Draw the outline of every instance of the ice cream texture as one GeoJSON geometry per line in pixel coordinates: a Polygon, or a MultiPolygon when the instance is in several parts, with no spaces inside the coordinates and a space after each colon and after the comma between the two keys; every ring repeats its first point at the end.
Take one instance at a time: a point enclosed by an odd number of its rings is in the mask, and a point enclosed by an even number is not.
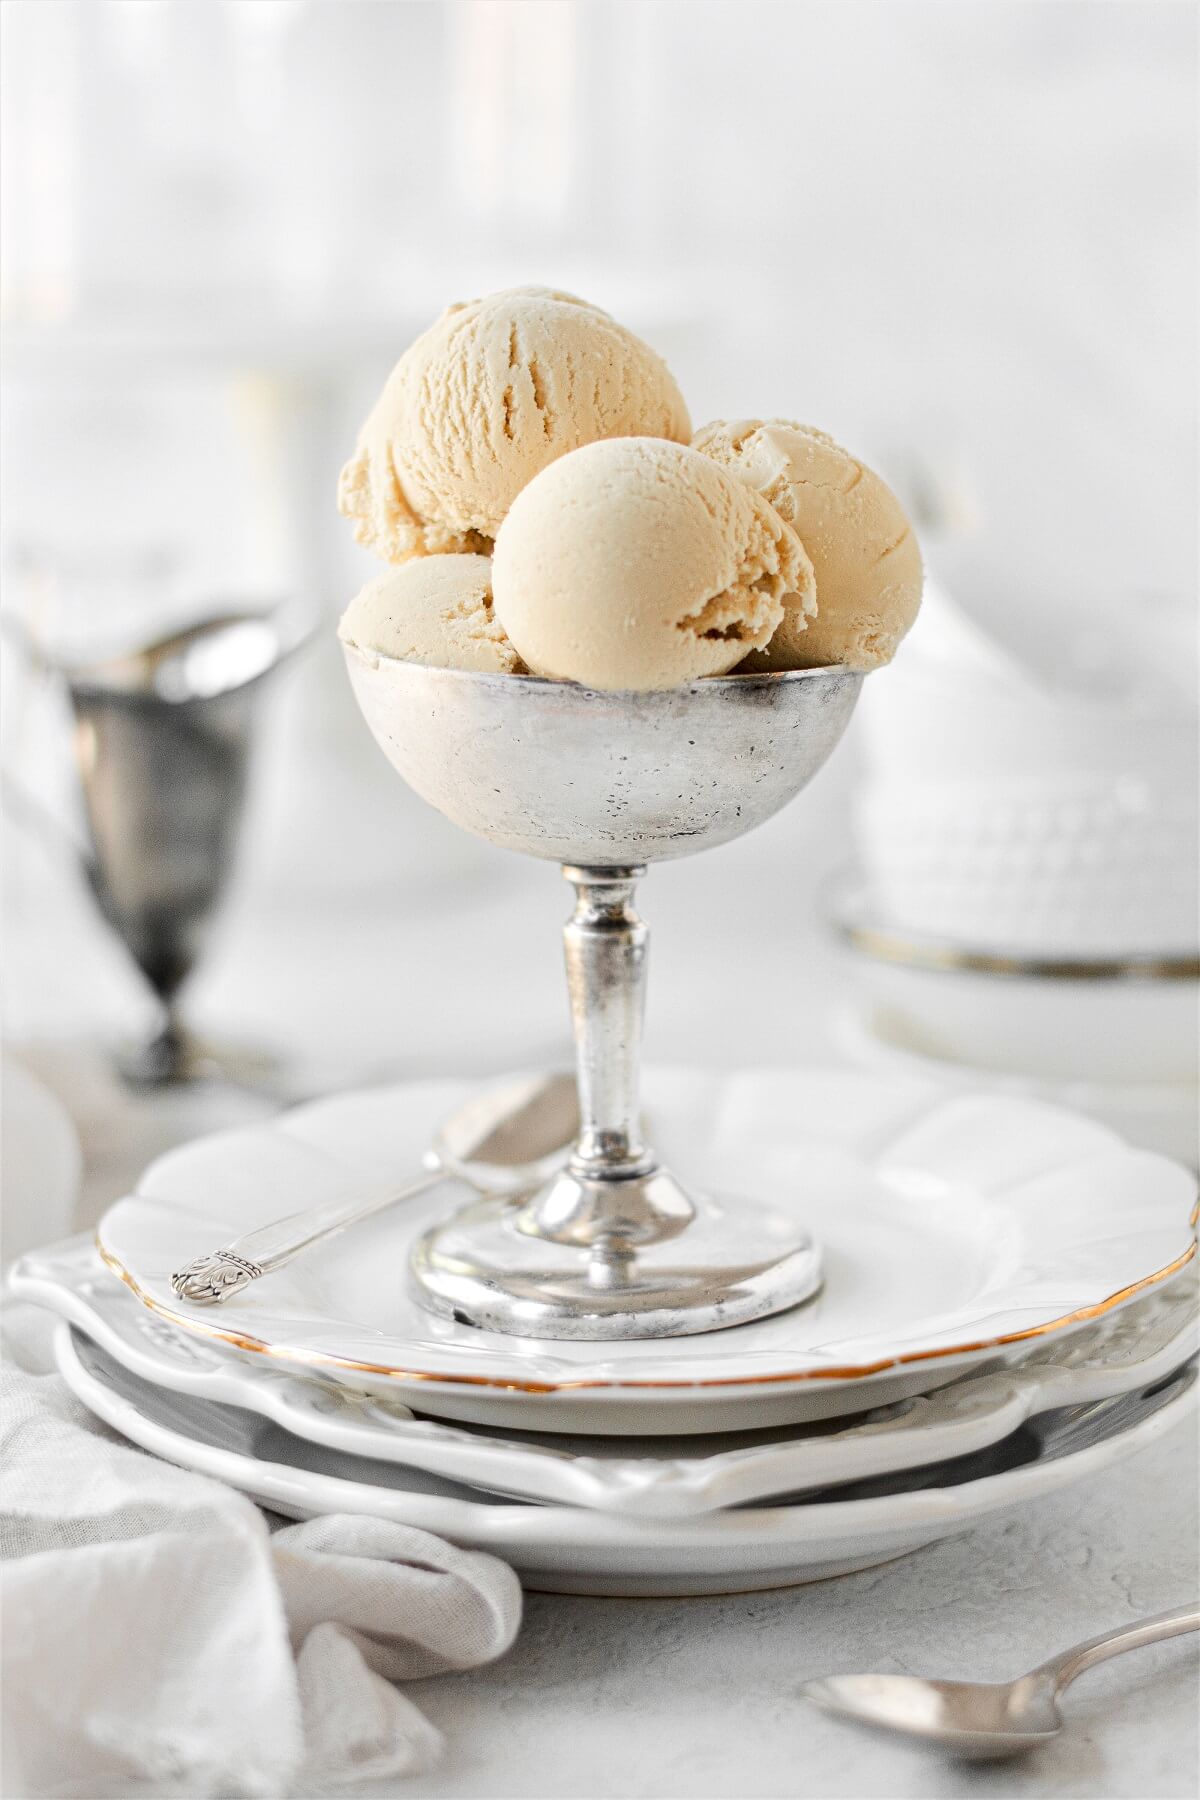
{"type": "Polygon", "coordinates": [[[634,435],[688,442],[692,428],[683,398],[664,362],[645,343],[601,310],[573,296],[544,288],[524,287],[453,305],[403,354],[363,427],[355,454],[340,474],[339,509],[354,521],[357,539],[394,564],[418,555],[487,551],[517,495],[533,477],[559,457],[593,441],[634,435]]]}
{"type": "Polygon", "coordinates": [[[843,664],[866,672],[889,662],[918,613],[923,583],[922,559],[913,529],[899,501],[882,479],[819,430],[783,419],[709,423],[692,439],[695,448],[765,497],[802,540],[816,576],[816,617],[807,617],[807,607],[785,596],[783,621],[768,645],[748,657],[747,669],[776,670],[843,664]]]}
{"type": "Polygon", "coordinates": [[[724,472],[715,461],[675,442],[629,437],[590,444],[550,464],[521,492],[500,529],[492,562],[495,614],[531,672],[603,689],[663,689],[704,676],[722,675],[768,644],[784,616],[784,595],[806,596],[812,605],[812,567],[796,534],[752,487],[724,472]]]}
{"type": "Polygon", "coordinates": [[[440,667],[509,674],[523,672],[522,662],[493,613],[490,558],[472,554],[450,554],[408,561],[367,585],[348,606],[338,627],[342,641],[365,652],[440,667]]]}

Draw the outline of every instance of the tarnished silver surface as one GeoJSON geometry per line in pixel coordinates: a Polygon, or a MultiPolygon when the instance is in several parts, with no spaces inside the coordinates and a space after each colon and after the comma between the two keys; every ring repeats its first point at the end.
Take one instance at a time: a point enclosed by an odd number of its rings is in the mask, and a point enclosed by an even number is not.
{"type": "Polygon", "coordinates": [[[730,840],[766,820],[798,792],[825,762],[849,720],[863,677],[841,668],[699,681],[662,692],[598,692],[571,683],[428,668],[346,648],[347,663],[359,705],[388,759],[418,793],[456,823],[506,848],[561,862],[578,898],[563,935],[577,1058],[580,1133],[567,1168],[519,1208],[472,1208],[422,1238],[410,1261],[414,1292],[430,1310],[482,1328],[544,1338],[622,1339],[687,1335],[745,1322],[797,1304],[820,1285],[820,1254],[791,1215],[760,1205],[698,1207],[643,1141],[638,1126],[638,1085],[648,934],[632,903],[636,883],[647,862],[689,854],[730,840]],[[660,1246],[676,1239],[679,1253],[663,1257],[660,1246]]]}
{"type": "Polygon", "coordinates": [[[241,1236],[215,1251],[197,1257],[171,1276],[171,1286],[179,1297],[197,1305],[217,1304],[278,1269],[315,1244],[402,1201],[416,1198],[449,1173],[466,1180],[483,1193],[511,1198],[536,1188],[564,1159],[578,1125],[574,1083],[569,1075],[554,1075],[512,1078],[474,1097],[444,1121],[425,1159],[426,1171],[404,1186],[333,1201],[292,1214],[241,1236]]]}
{"type": "MultiPolygon", "coordinates": [[[[682,1237],[645,1244],[636,1251],[623,1251],[599,1239],[581,1248],[518,1230],[512,1205],[488,1200],[462,1210],[418,1240],[411,1255],[411,1274],[417,1299],[437,1315],[482,1329],[539,1338],[590,1340],[638,1340],[692,1335],[750,1322],[807,1300],[821,1285],[821,1256],[811,1237],[772,1209],[741,1198],[686,1201],[693,1216],[682,1237]]],[[[662,1170],[634,1184],[634,1197],[615,1195],[611,1203],[620,1229],[619,1207],[634,1207],[643,1192],[662,1182],[681,1193],[669,1172],[662,1170]]]]}
{"type": "Polygon", "coordinates": [[[90,840],[87,876],[100,910],[138,965],[162,1006],[165,1020],[158,1036],[127,1062],[131,1079],[150,1085],[189,1078],[195,1062],[176,1008],[177,996],[202,948],[232,864],[246,788],[251,743],[263,680],[296,645],[275,615],[234,614],[211,618],[129,654],[62,670],[75,720],[74,745],[90,840]]]}
{"type": "Polygon", "coordinates": [[[195,1304],[210,1304],[217,1303],[242,1290],[264,1273],[261,1266],[236,1254],[232,1249],[224,1249],[213,1254],[199,1256],[171,1276],[171,1286],[179,1297],[195,1304]]]}
{"type": "Polygon", "coordinates": [[[366,721],[391,763],[419,795],[463,828],[507,849],[563,863],[609,869],[688,855],[738,837],[771,817],[811,779],[840,739],[858,697],[862,675],[842,668],[707,679],[660,692],[600,692],[565,682],[439,669],[364,654],[349,645],[344,648],[352,685],[366,721]]]}
{"type": "Polygon", "coordinates": [[[512,1220],[513,1228],[527,1236],[591,1252],[593,1286],[610,1284],[620,1259],[639,1248],[679,1234],[695,1216],[695,1207],[670,1176],[661,1171],[642,1137],[638,1112],[641,1036],[644,1011],[648,931],[632,906],[639,869],[588,870],[568,867],[563,872],[576,888],[576,906],[564,929],[564,949],[577,1056],[580,1132],[568,1166],[522,1207],[512,1220]]]}
{"type": "Polygon", "coordinates": [[[855,1723],[922,1740],[968,1760],[1000,1760],[1034,1748],[1058,1734],[1063,1722],[1058,1705],[1059,1696],[1081,1673],[1112,1656],[1200,1628],[1200,1604],[1192,1603],[1094,1638],[1063,1653],[1013,1682],[1002,1684],[964,1683],[885,1674],[845,1675],[804,1683],[801,1694],[826,1712],[855,1723]]]}
{"type": "MultiPolygon", "coordinates": [[[[189,1036],[177,1011],[178,992],[195,964],[231,867],[246,788],[249,755],[262,683],[310,634],[312,621],[293,606],[210,616],[165,638],[127,652],[86,662],[57,660],[12,620],[4,631],[31,665],[62,684],[74,716],[73,746],[87,827],[87,846],[79,851],[65,834],[55,833],[77,856],[99,909],[140,969],[162,1008],[161,1030],[123,1062],[123,1072],[141,1086],[223,1075],[252,1086],[271,1073],[269,1060],[242,1052],[230,1058],[189,1036]]],[[[40,816],[18,792],[16,802],[27,815],[40,816]]]]}

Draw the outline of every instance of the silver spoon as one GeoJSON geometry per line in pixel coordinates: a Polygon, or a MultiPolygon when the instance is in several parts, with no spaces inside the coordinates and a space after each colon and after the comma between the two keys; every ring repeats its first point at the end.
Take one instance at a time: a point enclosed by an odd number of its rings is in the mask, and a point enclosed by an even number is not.
{"type": "Polygon", "coordinates": [[[287,1263],[314,1244],[401,1201],[415,1198],[448,1176],[461,1178],[488,1195],[515,1197],[538,1186],[561,1165],[577,1133],[579,1120],[575,1076],[562,1073],[511,1079],[469,1100],[444,1121],[423,1160],[426,1172],[406,1186],[348,1200],[330,1201],[288,1216],[243,1235],[192,1261],[170,1277],[177,1296],[196,1305],[217,1304],[287,1263]]]}
{"type": "Polygon", "coordinates": [[[1021,1753],[1053,1739],[1063,1725],[1057,1698],[1081,1673],[1111,1656],[1200,1628],[1200,1603],[1193,1603],[1094,1638],[1064,1652],[1009,1684],[961,1683],[883,1674],[842,1675],[804,1683],[799,1692],[823,1711],[851,1722],[898,1733],[942,1747],[958,1757],[973,1760],[1001,1759],[1021,1753]]]}

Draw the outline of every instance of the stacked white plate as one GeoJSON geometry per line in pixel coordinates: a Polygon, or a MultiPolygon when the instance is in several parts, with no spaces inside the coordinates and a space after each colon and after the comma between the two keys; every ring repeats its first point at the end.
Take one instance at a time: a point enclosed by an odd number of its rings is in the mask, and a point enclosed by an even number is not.
{"type": "Polygon", "coordinates": [[[64,1378],[93,1411],[146,1450],[227,1481],[289,1517],[347,1510],[398,1519],[507,1558],[530,1586],[562,1591],[637,1594],[721,1592],[816,1579],[890,1559],[1108,1468],[1171,1429],[1195,1403],[1194,1185],[1184,1169],[1066,1111],[1010,1097],[952,1095],[929,1083],[801,1070],[725,1077],[674,1071],[648,1079],[645,1098],[656,1147],[696,1185],[746,1185],[796,1209],[824,1245],[825,1288],[806,1306],[747,1327],[658,1343],[548,1343],[504,1337],[432,1319],[405,1293],[406,1245],[433,1217],[469,1197],[453,1182],[342,1234],[215,1308],[194,1308],[174,1296],[169,1275],[198,1254],[286,1213],[414,1172],[436,1124],[471,1095],[465,1084],[427,1084],[349,1095],[187,1146],[160,1160],[102,1222],[96,1244],[79,1240],[23,1258],[11,1279],[17,1291],[62,1315],[57,1354],[64,1378]]]}

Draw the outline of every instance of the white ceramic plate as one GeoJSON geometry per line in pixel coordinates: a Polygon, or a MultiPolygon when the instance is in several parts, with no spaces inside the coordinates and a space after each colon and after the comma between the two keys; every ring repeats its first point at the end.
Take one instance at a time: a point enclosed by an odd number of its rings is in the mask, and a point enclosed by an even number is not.
{"type": "Polygon", "coordinates": [[[975,1364],[1020,1359],[1038,1338],[1075,1329],[1175,1273],[1194,1254],[1192,1177],[1165,1159],[1129,1148],[1102,1126],[1058,1109],[1001,1096],[948,1096],[934,1084],[816,1071],[722,1075],[677,1071],[649,1076],[645,1098],[656,1145],[687,1180],[730,1194],[747,1187],[795,1210],[824,1246],[825,1286],[816,1299],[783,1315],[728,1331],[652,1343],[549,1343],[482,1332],[428,1316],[406,1295],[405,1259],[412,1236],[468,1196],[452,1183],[354,1228],[214,1309],[190,1307],[171,1291],[170,1273],[229,1238],[295,1209],[402,1178],[416,1167],[436,1121],[472,1091],[461,1084],[422,1084],[347,1095],[183,1147],[150,1166],[136,1193],[107,1212],[98,1233],[104,1259],[158,1314],[229,1349],[396,1397],[429,1413],[527,1429],[650,1433],[754,1428],[850,1412],[933,1388],[975,1364]]]}
{"type": "MultiPolygon", "coordinates": [[[[903,1012],[859,1002],[840,1007],[832,1017],[833,1038],[848,1060],[879,1076],[937,1080],[946,1091],[987,1090],[1068,1107],[1100,1120],[1130,1143],[1168,1155],[1194,1169],[1200,1159],[1200,1111],[1197,1081],[1116,1083],[1086,1080],[1077,1072],[1070,1078],[1002,1071],[977,1063],[928,1053],[905,1020],[903,1012]]],[[[1194,1037],[1195,1005],[1190,1026],[1194,1037]]]]}
{"type": "Polygon", "coordinates": [[[634,1520],[578,1508],[530,1506],[488,1499],[441,1480],[312,1446],[249,1412],[182,1397],[141,1382],[64,1322],[56,1339],[57,1366],[75,1393],[94,1413],[135,1443],[178,1464],[228,1482],[275,1511],[296,1518],[343,1511],[385,1518],[430,1530],[467,1547],[489,1550],[511,1562],[527,1586],[563,1592],[663,1595],[740,1591],[818,1579],[881,1563],[1102,1471],[1160,1437],[1191,1411],[1197,1387],[1194,1366],[1169,1377],[1152,1396],[1129,1395],[1030,1424],[982,1456],[875,1483],[876,1493],[717,1513],[691,1520],[634,1520]]]}
{"type": "Polygon", "coordinates": [[[1115,1086],[1197,1082],[1196,1016],[1200,988],[1194,979],[1058,978],[1033,973],[1003,974],[966,968],[905,965],[851,946],[847,951],[850,972],[862,1006],[891,1016],[911,1041],[933,1056],[1061,1082],[1076,1080],[1115,1086]]]}
{"type": "Polygon", "coordinates": [[[751,1435],[655,1439],[506,1436],[417,1417],[393,1400],[362,1395],[273,1367],[267,1359],[237,1362],[155,1317],[109,1274],[86,1237],[25,1258],[10,1278],[15,1294],[48,1307],[77,1326],[128,1372],[153,1385],[187,1397],[235,1405],[273,1421],[298,1437],[342,1454],[398,1465],[505,1495],[645,1518],[686,1517],[975,1453],[1014,1433],[1025,1421],[1051,1408],[1075,1406],[1147,1387],[1180,1366],[1200,1345],[1194,1270],[1065,1340],[1054,1337],[1017,1368],[964,1378],[933,1393],[855,1416],[842,1425],[799,1425],[751,1435]]]}

